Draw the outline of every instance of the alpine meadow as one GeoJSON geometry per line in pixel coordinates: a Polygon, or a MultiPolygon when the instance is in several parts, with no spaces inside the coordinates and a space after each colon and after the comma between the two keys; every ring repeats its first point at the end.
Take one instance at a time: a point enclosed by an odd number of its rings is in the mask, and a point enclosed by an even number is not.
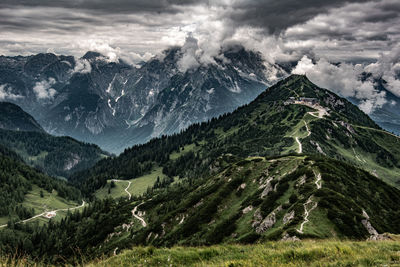
{"type": "Polygon", "coordinates": [[[400,266],[400,2],[396,0],[273,1],[269,0],[181,1],[171,0],[93,1],[3,0],[0,7],[0,266],[400,266]]]}

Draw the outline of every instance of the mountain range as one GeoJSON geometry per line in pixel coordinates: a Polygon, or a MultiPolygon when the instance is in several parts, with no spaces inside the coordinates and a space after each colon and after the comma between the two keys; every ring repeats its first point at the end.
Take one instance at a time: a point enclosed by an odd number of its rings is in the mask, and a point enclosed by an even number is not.
{"type": "MultiPolygon", "coordinates": [[[[130,65],[121,60],[113,61],[97,52],[88,52],[81,58],[51,54],[40,54],[24,57],[0,57],[0,86],[2,99],[17,104],[36,118],[46,131],[54,135],[67,135],[82,141],[96,144],[108,151],[118,154],[132,145],[144,143],[155,137],[179,132],[194,123],[202,122],[231,111],[242,105],[250,102],[264,90],[278,80],[289,75],[295,64],[270,64],[263,59],[260,53],[247,50],[240,46],[230,46],[221,49],[221,57],[215,57],[213,63],[182,71],[180,65],[183,55],[182,48],[178,47],[167,49],[162,54],[136,66],[130,65]]],[[[400,111],[395,103],[400,103],[400,99],[385,88],[386,82],[380,78],[373,81],[379,93],[384,91],[388,101],[380,108],[375,109],[371,116],[380,126],[399,135],[400,111]]],[[[359,79],[373,79],[368,73],[359,79]]],[[[355,104],[359,104],[359,99],[348,97],[355,104]]]]}
{"type": "Polygon", "coordinates": [[[273,82],[270,77],[281,77],[287,73],[281,67],[265,63],[262,59],[261,54],[246,50],[238,45],[223,49],[223,58],[215,58],[215,63],[182,72],[179,67],[179,61],[182,57],[181,48],[174,48],[164,51],[164,55],[152,59],[136,68],[121,61],[112,62],[97,52],[88,52],[81,58],[48,54],[41,54],[25,57],[0,57],[0,83],[3,93],[3,99],[17,104],[34,116],[47,132],[56,135],[67,135],[86,142],[95,143],[108,151],[119,153],[129,146],[147,141],[154,137],[178,132],[194,123],[204,121],[233,110],[239,106],[248,103],[273,82]]]}
{"type": "MultiPolygon", "coordinates": [[[[385,95],[386,101],[382,106],[377,108],[369,115],[375,122],[383,128],[395,134],[400,135],[400,113],[399,104],[400,98],[387,89],[387,83],[384,79],[380,78],[374,78],[370,73],[364,73],[361,79],[364,80],[368,80],[375,85],[375,89],[377,90],[377,93],[385,95]]],[[[348,99],[353,103],[357,105],[361,102],[353,97],[348,99]]]]}

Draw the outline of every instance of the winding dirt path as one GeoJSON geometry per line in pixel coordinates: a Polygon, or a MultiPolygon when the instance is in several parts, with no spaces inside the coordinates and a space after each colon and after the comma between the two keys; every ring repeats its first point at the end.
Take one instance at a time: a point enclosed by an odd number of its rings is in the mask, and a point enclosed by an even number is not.
{"type": "MultiPolygon", "coordinates": [[[[15,224],[25,223],[32,220],[40,217],[44,217],[49,219],[55,217],[58,211],[64,211],[73,210],[84,207],[86,204],[85,200],[81,202],[83,203],[79,206],[71,208],[57,209],[58,210],[47,211],[40,214],[34,216],[30,218],[16,222],[15,224]]],[[[0,228],[3,228],[7,226],[7,224],[3,225],[0,225],[0,228]]]]}
{"type": "Polygon", "coordinates": [[[306,121],[304,120],[303,120],[305,124],[307,131],[308,135],[307,133],[307,137],[311,135],[311,132],[306,121]]]}
{"type": "MultiPolygon", "coordinates": [[[[319,119],[322,119],[326,114],[327,116],[329,115],[328,110],[323,107],[319,105],[312,105],[308,103],[300,101],[298,101],[294,103],[310,107],[314,109],[316,111],[311,111],[306,113],[308,114],[319,119]]],[[[295,137],[297,144],[298,142],[299,148],[298,153],[302,153],[302,145],[299,139],[299,137],[295,137]]],[[[304,119],[303,121],[307,130],[307,137],[311,135],[311,132],[306,121],[304,119]]]]}
{"type": "Polygon", "coordinates": [[[314,117],[319,118],[319,115],[317,115],[313,114],[317,112],[308,112],[306,113],[314,117]]]}
{"type": "Polygon", "coordinates": [[[147,224],[144,219],[137,214],[137,208],[143,204],[146,202],[144,202],[134,207],[134,209],[132,211],[132,215],[141,222],[142,226],[145,227],[147,226],[147,224]]]}
{"type": "MultiPolygon", "coordinates": [[[[144,202],[140,204],[134,207],[134,208],[131,212],[133,217],[134,217],[140,221],[143,227],[146,227],[147,225],[147,224],[144,219],[144,218],[139,215],[137,210],[138,210],[139,207],[145,203],[146,202],[144,202]]],[[[131,185],[131,181],[124,180],[112,179],[112,181],[117,182],[128,182],[128,184],[124,191],[128,194],[129,200],[131,200],[131,194],[128,190],[131,185]]]]}
{"type": "Polygon", "coordinates": [[[112,181],[117,182],[128,182],[128,186],[126,187],[124,191],[128,194],[129,200],[131,200],[131,194],[128,190],[131,184],[131,181],[123,180],[112,179],[112,181]]]}
{"type": "MultiPolygon", "coordinates": [[[[313,210],[317,207],[318,203],[319,202],[314,202],[313,207],[312,205],[310,209],[307,209],[307,206],[312,203],[313,203],[311,199],[313,197],[312,194],[304,204],[303,203],[304,209],[304,220],[301,224],[299,229],[296,231],[302,234],[303,234],[303,230],[304,226],[309,220],[308,218],[312,210],[313,210]]],[[[314,171],[314,174],[316,178],[315,184],[318,190],[322,188],[322,179],[321,174],[314,171]]]]}
{"type": "Polygon", "coordinates": [[[299,147],[298,153],[301,154],[302,152],[302,145],[299,139],[299,137],[295,137],[296,142],[298,143],[299,147]]]}
{"type": "Polygon", "coordinates": [[[321,119],[326,115],[328,116],[329,115],[328,111],[324,108],[320,106],[305,105],[308,106],[318,111],[311,112],[307,112],[307,114],[311,114],[310,115],[315,117],[321,119]]]}
{"type": "MultiPolygon", "coordinates": [[[[299,146],[298,153],[301,154],[303,150],[302,149],[302,142],[301,144],[300,139],[299,137],[295,137],[295,139],[299,146]]],[[[307,131],[307,135],[306,137],[310,136],[311,134],[311,132],[306,121],[304,119],[303,121],[306,127],[307,131]]]]}
{"type": "Polygon", "coordinates": [[[302,234],[303,234],[303,230],[304,226],[308,221],[309,223],[309,218],[308,220],[309,215],[313,209],[314,210],[317,207],[318,203],[316,202],[314,202],[314,204],[308,211],[306,206],[312,203],[313,203],[311,199],[312,197],[311,195],[310,197],[307,201],[307,202],[303,204],[305,213],[304,214],[304,220],[301,224],[299,229],[297,229],[297,233],[298,232],[302,234]]]}
{"type": "Polygon", "coordinates": [[[321,189],[322,187],[322,178],[320,173],[318,173],[314,172],[314,173],[316,177],[317,178],[315,182],[317,189],[321,189]]]}

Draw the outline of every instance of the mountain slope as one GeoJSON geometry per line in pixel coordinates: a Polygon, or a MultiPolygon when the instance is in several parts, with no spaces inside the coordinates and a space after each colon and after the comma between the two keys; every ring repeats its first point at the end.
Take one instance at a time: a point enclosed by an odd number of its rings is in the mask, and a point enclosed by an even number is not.
{"type": "MultiPolygon", "coordinates": [[[[396,204],[400,199],[400,191],[386,184],[370,174],[345,163],[324,157],[312,156],[288,156],[266,159],[261,157],[249,158],[232,164],[212,176],[196,182],[194,186],[172,186],[169,190],[159,191],[138,204],[136,211],[146,221],[146,228],[139,224],[137,219],[133,218],[135,230],[131,230],[131,235],[135,244],[172,245],[205,245],[226,242],[237,242],[252,243],[258,240],[271,240],[307,238],[347,238],[360,239],[369,238],[373,239],[382,238],[377,234],[386,232],[399,233],[400,217],[396,204]]],[[[229,156],[220,157],[221,163],[229,156]]]]}
{"type": "Polygon", "coordinates": [[[6,102],[0,102],[0,128],[2,129],[18,131],[25,131],[44,132],[44,131],[37,121],[31,116],[25,112],[18,106],[14,104],[6,102]]]}
{"type": "MultiPolygon", "coordinates": [[[[173,61],[170,64],[175,73],[160,92],[155,100],[154,104],[140,120],[136,122],[137,127],[141,128],[150,125],[153,129],[152,137],[156,137],[162,134],[172,134],[177,132],[177,129],[181,130],[186,128],[193,123],[205,121],[209,119],[234,110],[238,107],[249,102],[255,98],[269,83],[266,72],[274,70],[274,66],[266,66],[261,57],[258,53],[247,51],[241,47],[232,47],[224,52],[225,61],[220,59],[216,59],[216,64],[212,64],[187,71],[182,73],[177,70],[177,63],[173,61]]],[[[179,53],[179,50],[174,53],[179,53]]]]}
{"type": "Polygon", "coordinates": [[[163,166],[163,173],[169,176],[190,177],[197,177],[209,172],[214,168],[213,163],[221,154],[232,154],[239,157],[284,155],[290,153],[317,153],[348,162],[365,169],[392,185],[399,186],[400,160],[400,142],[399,138],[381,130],[369,117],[349,102],[324,89],[319,88],[313,84],[304,76],[294,75],[269,88],[252,102],[231,113],[205,123],[192,125],[181,134],[155,139],[144,145],[136,146],[126,150],[119,157],[101,161],[93,168],[73,177],[72,181],[83,185],[83,189],[87,194],[105,185],[107,179],[130,179],[142,176],[158,166],[163,166]],[[178,158],[171,158],[171,154],[178,152],[178,158]]]}
{"type": "MultiPolygon", "coordinates": [[[[58,250],[53,248],[52,244],[56,244],[63,252],[64,259],[74,261],[73,255],[78,251],[88,259],[105,255],[111,255],[122,250],[145,245],[162,246],[171,246],[204,245],[230,243],[254,243],[272,240],[324,239],[328,238],[362,240],[379,240],[392,238],[385,232],[399,233],[400,225],[400,214],[398,210],[400,191],[365,171],[348,164],[322,156],[295,155],[278,157],[254,157],[239,159],[231,155],[222,155],[215,163],[220,167],[214,174],[196,179],[184,179],[165,188],[154,188],[141,197],[123,198],[114,203],[111,199],[94,202],[83,214],[72,214],[64,220],[46,228],[47,234],[59,237],[68,236],[54,241],[47,237],[42,240],[46,245],[46,255],[57,261],[58,250]]],[[[35,235],[23,237],[33,239],[35,235]]]]}
{"type": "Polygon", "coordinates": [[[55,176],[68,177],[71,173],[91,167],[100,159],[109,155],[95,145],[83,143],[75,140],[69,137],[55,137],[47,134],[31,115],[25,112],[18,106],[14,104],[4,102],[0,102],[0,109],[1,113],[0,120],[0,143],[18,153],[21,158],[30,165],[40,169],[50,175],[55,176]]]}
{"type": "Polygon", "coordinates": [[[50,177],[30,167],[23,163],[20,157],[10,150],[0,145],[0,192],[0,227],[3,228],[8,221],[18,222],[50,209],[60,207],[70,207],[77,204],[81,197],[79,190],[68,185],[63,181],[50,177]]]}
{"type": "Polygon", "coordinates": [[[55,137],[46,133],[32,132],[9,131],[0,129],[0,143],[18,153],[23,159],[28,164],[43,171],[49,175],[63,177],[69,177],[72,173],[83,170],[90,167],[103,158],[110,155],[106,152],[102,151],[97,145],[83,143],[69,137],[55,137]]]}

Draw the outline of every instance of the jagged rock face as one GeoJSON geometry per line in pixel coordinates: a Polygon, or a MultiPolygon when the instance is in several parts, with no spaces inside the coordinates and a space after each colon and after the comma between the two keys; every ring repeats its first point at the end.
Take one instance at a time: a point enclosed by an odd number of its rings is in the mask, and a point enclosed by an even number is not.
{"type": "Polygon", "coordinates": [[[111,62],[99,53],[89,52],[79,59],[72,57],[49,54],[42,54],[26,57],[0,57],[0,84],[9,95],[4,96],[5,100],[16,103],[34,116],[49,133],[57,135],[68,135],[87,142],[93,142],[110,151],[119,152],[131,145],[148,141],[152,137],[178,132],[193,123],[204,121],[233,110],[239,106],[250,102],[272,82],[270,78],[287,74],[279,66],[266,65],[258,53],[247,51],[240,47],[227,48],[222,59],[216,58],[216,63],[188,70],[184,73],[179,71],[178,62],[182,55],[178,47],[167,50],[164,58],[155,58],[145,63],[139,69],[121,62],[111,62]]]}
{"type": "Polygon", "coordinates": [[[71,154],[71,158],[67,159],[66,160],[65,164],[64,165],[64,170],[68,171],[70,170],[78,164],[79,164],[79,163],[81,159],[80,159],[79,155],[75,154],[71,154]]]}
{"type": "Polygon", "coordinates": [[[257,213],[258,219],[251,225],[256,228],[255,229],[258,234],[260,234],[264,232],[273,226],[276,222],[276,213],[280,211],[282,208],[282,206],[278,206],[278,208],[277,208],[273,211],[261,221],[259,217],[262,215],[258,214],[257,213]]]}
{"type": "Polygon", "coordinates": [[[283,224],[287,224],[292,221],[295,215],[295,211],[293,209],[292,211],[286,214],[285,215],[283,219],[283,224]]]}

